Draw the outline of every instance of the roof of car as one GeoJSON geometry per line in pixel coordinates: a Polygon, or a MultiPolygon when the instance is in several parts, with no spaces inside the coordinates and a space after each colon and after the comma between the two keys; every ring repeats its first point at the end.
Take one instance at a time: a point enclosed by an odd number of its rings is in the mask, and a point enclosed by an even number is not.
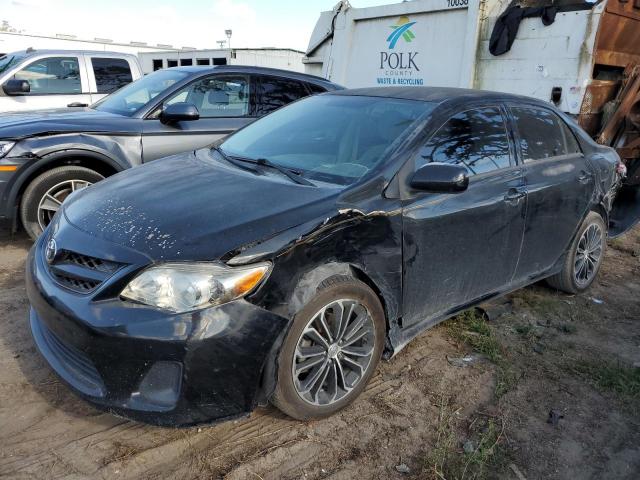
{"type": "Polygon", "coordinates": [[[171,67],[170,70],[177,70],[192,73],[204,73],[216,71],[238,72],[282,76],[320,84],[331,85],[335,87],[342,88],[328,80],[321,77],[298,72],[272,68],[240,65],[221,65],[219,66],[185,66],[171,67]]]}
{"type": "Polygon", "coordinates": [[[549,106],[549,104],[533,98],[517,95],[498,92],[458,88],[442,87],[421,87],[417,86],[399,87],[383,87],[363,88],[342,90],[332,93],[339,95],[364,96],[392,98],[414,100],[435,103],[455,103],[464,101],[479,100],[507,100],[524,101],[549,106]]]}

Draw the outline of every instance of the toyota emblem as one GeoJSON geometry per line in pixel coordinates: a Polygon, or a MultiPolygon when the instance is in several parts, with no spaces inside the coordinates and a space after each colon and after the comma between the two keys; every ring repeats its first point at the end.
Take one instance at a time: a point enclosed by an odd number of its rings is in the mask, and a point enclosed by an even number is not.
{"type": "Polygon", "coordinates": [[[56,242],[53,238],[48,241],[48,242],[45,249],[45,257],[48,263],[51,264],[55,258],[57,253],[57,246],[56,242]]]}

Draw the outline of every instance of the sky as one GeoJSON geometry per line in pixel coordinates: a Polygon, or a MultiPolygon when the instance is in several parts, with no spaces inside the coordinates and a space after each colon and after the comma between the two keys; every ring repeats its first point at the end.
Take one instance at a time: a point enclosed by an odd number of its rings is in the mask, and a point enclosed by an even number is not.
{"type": "MultiPolygon", "coordinates": [[[[224,29],[232,29],[231,47],[278,47],[306,50],[310,36],[321,11],[331,10],[338,0],[167,0],[0,0],[0,21],[5,20],[14,28],[28,33],[49,34],[73,34],[85,39],[106,38],[119,42],[141,41],[151,44],[170,44],[176,47],[217,48],[216,41],[225,39],[224,29]]],[[[391,3],[395,0],[351,0],[352,7],[363,7],[391,3]]]]}

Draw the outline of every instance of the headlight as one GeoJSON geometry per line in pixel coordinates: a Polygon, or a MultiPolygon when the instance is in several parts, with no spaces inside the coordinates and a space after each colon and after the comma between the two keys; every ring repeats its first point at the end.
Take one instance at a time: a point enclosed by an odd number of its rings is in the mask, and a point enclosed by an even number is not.
{"type": "Polygon", "coordinates": [[[15,142],[0,141],[0,158],[6,156],[13,147],[15,144],[15,142]]]}
{"type": "Polygon", "coordinates": [[[122,298],[179,313],[222,304],[244,296],[250,292],[269,274],[271,263],[265,262],[248,266],[236,267],[230,267],[215,263],[195,263],[191,264],[169,263],[149,268],[141,273],[129,283],[121,293],[122,298]]]}

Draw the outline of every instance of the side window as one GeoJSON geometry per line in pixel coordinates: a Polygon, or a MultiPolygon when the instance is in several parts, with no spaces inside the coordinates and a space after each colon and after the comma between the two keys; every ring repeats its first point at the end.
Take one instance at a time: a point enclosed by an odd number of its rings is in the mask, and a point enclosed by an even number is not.
{"type": "Polygon", "coordinates": [[[525,162],[528,161],[544,159],[567,154],[566,150],[561,120],[555,114],[548,110],[542,108],[530,107],[510,107],[515,120],[520,139],[520,148],[525,162]]]}
{"type": "Polygon", "coordinates": [[[241,76],[215,76],[203,79],[189,85],[175,94],[172,98],[165,102],[165,105],[181,102],[193,103],[198,109],[201,118],[232,117],[238,117],[247,116],[249,111],[249,82],[247,77],[241,76]]]}
{"type": "Polygon", "coordinates": [[[568,127],[564,121],[561,121],[561,123],[563,130],[566,142],[567,152],[569,154],[577,154],[582,153],[581,148],[572,130],[568,127]]]}
{"type": "Polygon", "coordinates": [[[132,75],[129,63],[125,59],[117,58],[91,58],[98,93],[109,94],[130,83],[133,81],[132,75]]]}
{"type": "Polygon", "coordinates": [[[430,139],[420,153],[425,163],[434,162],[465,165],[470,174],[480,174],[510,166],[510,152],[508,135],[503,116],[498,107],[488,107],[470,110],[456,114],[447,121],[430,139]]]}
{"type": "Polygon", "coordinates": [[[79,64],[78,59],[74,57],[51,57],[35,61],[14,75],[14,78],[18,80],[26,80],[30,83],[31,94],[73,94],[82,93],[79,64]]]}
{"type": "Polygon", "coordinates": [[[271,77],[258,76],[258,99],[257,112],[258,116],[265,115],[277,109],[294,101],[309,95],[308,91],[302,83],[294,80],[283,79],[271,77]]]}
{"type": "Polygon", "coordinates": [[[322,87],[311,83],[307,83],[307,85],[309,89],[312,93],[313,94],[325,93],[326,91],[326,89],[322,87]]]}

